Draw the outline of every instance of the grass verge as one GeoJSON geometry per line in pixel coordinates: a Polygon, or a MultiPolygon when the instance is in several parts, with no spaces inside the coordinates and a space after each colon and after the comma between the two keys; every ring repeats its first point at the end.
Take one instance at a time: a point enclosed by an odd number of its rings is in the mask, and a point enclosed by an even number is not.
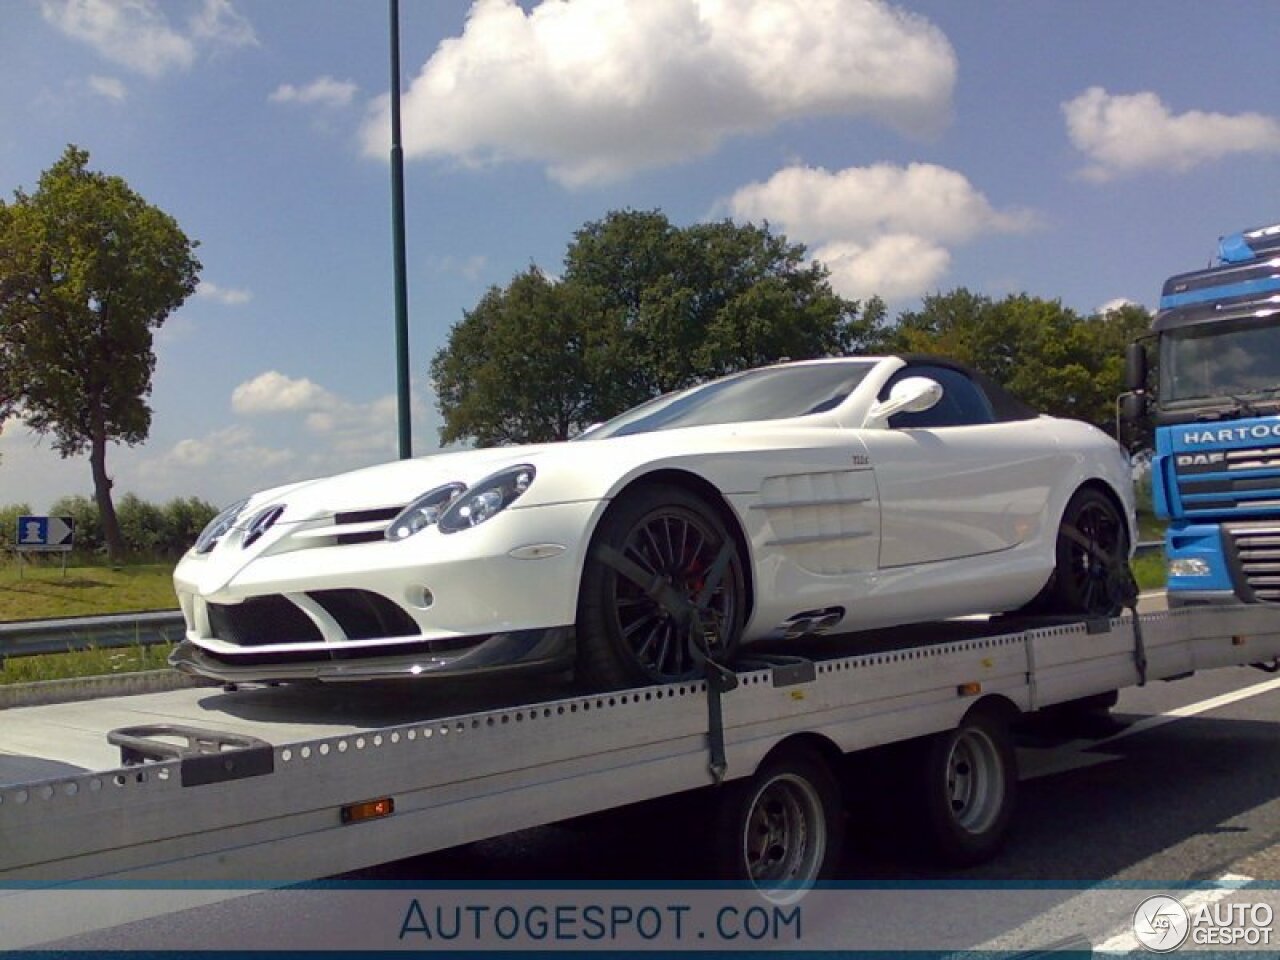
{"type": "Polygon", "coordinates": [[[1133,558],[1131,565],[1135,579],[1141,590],[1151,590],[1164,588],[1166,580],[1166,572],[1164,552],[1160,551],[1142,554],[1133,558]]]}
{"type": "Polygon", "coordinates": [[[73,678],[106,676],[167,668],[167,657],[173,645],[157,644],[150,646],[137,646],[118,648],[94,648],[71,652],[6,658],[0,666],[0,685],[73,678]]]}
{"type": "Polygon", "coordinates": [[[24,562],[22,569],[13,561],[0,566],[0,621],[6,621],[176,609],[177,601],[172,584],[173,565],[161,563],[132,565],[115,568],[108,566],[68,566],[65,575],[55,561],[46,560],[36,565],[24,562]]]}

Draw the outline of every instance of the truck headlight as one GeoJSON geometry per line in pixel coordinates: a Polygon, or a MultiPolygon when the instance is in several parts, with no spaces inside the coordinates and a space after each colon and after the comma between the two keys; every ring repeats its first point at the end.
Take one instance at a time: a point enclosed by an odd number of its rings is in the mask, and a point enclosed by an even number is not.
{"type": "Polygon", "coordinates": [[[1192,577],[1209,576],[1212,572],[1210,565],[1203,559],[1195,557],[1177,558],[1168,560],[1167,569],[1169,577],[1192,577]]]}
{"type": "Polygon", "coordinates": [[[534,467],[526,464],[505,469],[476,483],[457,498],[440,517],[438,523],[442,533],[452,533],[479,525],[502,511],[526,491],[533,481],[535,474],[534,467]]]}

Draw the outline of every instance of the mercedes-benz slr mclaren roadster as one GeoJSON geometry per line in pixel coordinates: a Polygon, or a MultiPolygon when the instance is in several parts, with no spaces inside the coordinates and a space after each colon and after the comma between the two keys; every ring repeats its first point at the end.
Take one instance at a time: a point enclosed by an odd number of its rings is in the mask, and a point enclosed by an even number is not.
{"type": "Polygon", "coordinates": [[[597,689],[683,679],[701,673],[701,657],[728,658],[740,644],[1027,608],[1097,617],[1118,610],[1115,570],[1127,562],[1133,537],[1132,490],[1128,457],[1112,439],[1087,424],[1039,415],[979,374],[935,357],[827,358],[742,372],[650,401],[568,442],[444,453],[269,490],[230,507],[209,525],[174,573],[187,633],[171,659],[178,668],[227,681],[346,680],[575,667],[580,680],[597,689]]]}

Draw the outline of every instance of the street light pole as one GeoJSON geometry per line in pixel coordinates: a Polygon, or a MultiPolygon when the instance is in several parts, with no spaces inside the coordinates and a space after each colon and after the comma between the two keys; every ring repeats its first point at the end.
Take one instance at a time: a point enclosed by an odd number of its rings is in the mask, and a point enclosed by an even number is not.
{"type": "Polygon", "coordinates": [[[395,306],[395,331],[398,411],[398,445],[400,460],[412,457],[409,378],[408,315],[407,298],[403,155],[401,140],[400,97],[399,0],[389,0],[391,81],[390,85],[392,212],[395,306]]]}

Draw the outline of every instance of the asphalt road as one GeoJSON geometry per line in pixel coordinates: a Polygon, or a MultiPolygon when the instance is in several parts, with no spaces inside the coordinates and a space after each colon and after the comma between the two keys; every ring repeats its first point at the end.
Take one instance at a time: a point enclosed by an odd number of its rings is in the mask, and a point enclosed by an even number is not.
{"type": "MultiPolygon", "coordinates": [[[[1003,853],[984,865],[957,872],[936,867],[920,847],[913,824],[876,802],[855,805],[839,870],[839,879],[852,887],[819,902],[803,941],[776,945],[855,949],[945,945],[948,949],[1045,945],[1083,936],[1095,945],[1109,936],[1124,949],[1135,907],[1152,889],[1177,888],[1188,881],[1280,881],[1280,681],[1254,669],[1232,668],[1124,691],[1110,718],[1074,726],[1038,724],[1021,735],[1019,808],[1003,853]]],[[[697,828],[690,829],[688,806],[664,804],[580,823],[537,829],[439,853],[390,863],[344,879],[384,886],[488,887],[487,897],[510,896],[509,886],[534,884],[590,890],[626,882],[686,889],[706,872],[697,828]]],[[[180,949],[191,946],[286,946],[309,941],[325,923],[340,922],[349,938],[368,924],[368,947],[402,946],[384,913],[361,906],[368,891],[299,889],[256,893],[156,920],[138,922],[48,945],[61,948],[180,949]]],[[[880,779],[874,765],[857,764],[850,774],[850,791],[861,801],[875,800],[880,779]]],[[[381,893],[409,903],[412,889],[381,893]]]]}

